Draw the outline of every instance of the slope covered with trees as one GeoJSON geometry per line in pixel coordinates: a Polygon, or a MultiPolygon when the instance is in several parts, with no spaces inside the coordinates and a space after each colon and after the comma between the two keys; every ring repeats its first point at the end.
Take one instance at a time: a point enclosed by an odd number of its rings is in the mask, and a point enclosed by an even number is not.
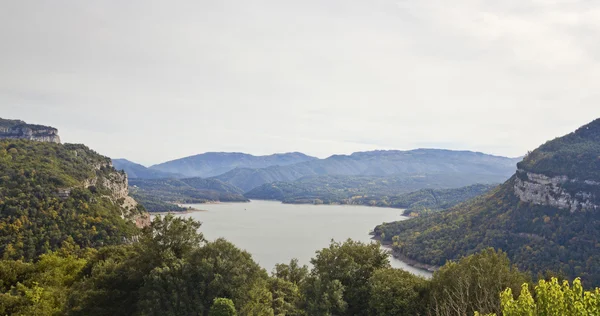
{"type": "Polygon", "coordinates": [[[115,196],[115,186],[126,189],[126,177],[115,170],[110,163],[110,159],[102,156],[81,145],[46,143],[22,140],[0,140],[0,257],[5,258],[31,260],[46,252],[58,249],[65,242],[84,247],[95,247],[119,243],[133,235],[135,227],[133,221],[135,217],[144,213],[143,209],[133,206],[129,209],[123,205],[124,201],[121,196],[115,196]]]}
{"type": "Polygon", "coordinates": [[[182,209],[175,204],[180,203],[203,203],[216,201],[227,202],[246,202],[249,200],[243,196],[240,189],[231,185],[215,179],[190,178],[184,179],[170,179],[131,179],[130,182],[132,195],[150,212],[182,211],[182,209]]]}
{"type": "Polygon", "coordinates": [[[596,183],[600,182],[600,148],[598,144],[600,132],[600,121],[596,120],[573,133],[549,142],[529,154],[519,166],[519,173],[488,194],[460,205],[446,212],[434,214],[403,222],[388,223],[377,227],[374,231],[386,241],[392,243],[397,253],[428,264],[443,265],[449,260],[456,259],[488,247],[492,247],[506,251],[511,260],[522,269],[536,273],[548,270],[557,271],[571,277],[580,276],[587,285],[600,285],[600,208],[593,204],[600,194],[596,183]],[[548,201],[564,196],[587,201],[584,208],[558,207],[548,201]],[[530,171],[547,177],[560,176],[556,178],[544,178],[545,184],[532,183],[530,171]],[[529,202],[522,200],[538,194],[547,189],[549,193],[540,201],[529,202]],[[529,192],[515,194],[518,182],[529,192]]]}
{"type": "MultiPolygon", "coordinates": [[[[402,208],[408,209],[408,213],[418,213],[428,210],[433,211],[445,209],[484,193],[492,189],[496,185],[480,184],[450,189],[438,189],[448,183],[446,177],[433,176],[394,177],[373,177],[329,176],[305,178],[292,182],[280,182],[265,184],[244,194],[247,198],[254,199],[277,200],[287,203],[300,204],[305,203],[363,205],[402,208]],[[432,189],[423,189],[423,187],[432,187],[432,189]]],[[[460,184],[460,177],[450,180],[460,184]]]]}

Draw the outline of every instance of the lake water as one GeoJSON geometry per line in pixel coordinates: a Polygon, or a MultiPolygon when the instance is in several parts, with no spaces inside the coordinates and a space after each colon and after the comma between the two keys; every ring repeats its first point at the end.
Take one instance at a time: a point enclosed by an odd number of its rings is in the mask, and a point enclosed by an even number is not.
{"type": "MultiPolygon", "coordinates": [[[[193,204],[188,206],[205,211],[186,213],[178,216],[191,217],[203,223],[200,230],[209,241],[222,237],[233,243],[238,247],[247,250],[259,264],[270,272],[277,263],[288,263],[293,258],[297,258],[301,264],[309,264],[316,251],[329,246],[331,240],[343,241],[349,238],[364,242],[372,242],[369,232],[380,223],[408,219],[402,215],[402,210],[398,209],[360,206],[322,205],[304,205],[283,204],[279,202],[255,200],[247,203],[193,204]]],[[[430,272],[412,267],[399,260],[389,257],[393,267],[403,269],[422,276],[431,276],[430,272]]]]}

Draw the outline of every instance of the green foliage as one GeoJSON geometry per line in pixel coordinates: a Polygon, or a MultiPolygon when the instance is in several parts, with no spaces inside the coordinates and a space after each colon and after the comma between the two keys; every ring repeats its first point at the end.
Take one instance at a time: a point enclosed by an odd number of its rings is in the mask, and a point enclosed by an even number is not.
{"type": "Polygon", "coordinates": [[[500,309],[500,302],[497,295],[506,287],[518,292],[521,285],[528,280],[527,275],[512,267],[508,258],[504,252],[487,249],[479,253],[463,258],[457,262],[450,262],[434,273],[431,283],[431,305],[438,315],[471,315],[476,311],[487,313],[498,313],[500,309]]]}
{"type": "Polygon", "coordinates": [[[600,119],[598,119],[578,129],[574,132],[562,137],[549,141],[532,152],[528,154],[517,166],[522,170],[549,176],[566,176],[572,179],[600,181],[600,119]]]}
{"type": "Polygon", "coordinates": [[[0,280],[2,280],[2,286],[0,294],[0,315],[60,315],[67,299],[69,289],[77,279],[79,274],[87,263],[86,257],[91,254],[87,252],[79,252],[79,254],[70,254],[63,250],[58,252],[43,254],[35,264],[6,260],[0,261],[0,280]]]}
{"type": "Polygon", "coordinates": [[[379,243],[366,244],[350,240],[343,243],[332,242],[329,248],[325,248],[317,252],[316,257],[311,260],[313,267],[310,278],[307,282],[305,299],[309,301],[309,305],[319,304],[318,310],[337,315],[368,315],[369,307],[369,295],[370,291],[369,280],[376,270],[389,267],[388,253],[380,249],[379,243]],[[343,303],[339,300],[342,293],[343,303]]]}
{"type": "Polygon", "coordinates": [[[600,289],[598,288],[592,291],[584,291],[580,278],[575,279],[571,287],[568,281],[564,281],[561,285],[556,278],[552,278],[550,281],[540,280],[537,286],[535,286],[535,296],[532,295],[527,284],[523,284],[521,292],[517,300],[514,299],[512,289],[508,288],[501,293],[502,316],[550,316],[554,315],[575,316],[585,316],[600,315],[600,289]]]}
{"type": "Polygon", "coordinates": [[[99,155],[82,145],[65,145],[19,140],[1,140],[0,145],[0,257],[6,259],[18,259],[31,260],[42,254],[58,249],[64,241],[69,240],[82,247],[99,247],[104,245],[117,244],[137,233],[133,223],[121,217],[123,210],[111,197],[111,192],[100,183],[96,187],[84,188],[84,181],[94,178],[115,178],[116,172],[110,165],[110,159],[99,155]],[[59,191],[71,189],[69,197],[59,197],[59,191]]]}
{"type": "Polygon", "coordinates": [[[451,179],[441,175],[405,175],[403,176],[381,177],[351,176],[325,176],[304,178],[291,182],[278,182],[265,184],[246,193],[246,197],[256,199],[277,200],[287,203],[301,204],[305,203],[314,204],[344,204],[404,208],[417,212],[421,212],[425,209],[442,210],[491,190],[496,185],[484,184],[478,184],[460,188],[446,189],[441,188],[456,186],[455,181],[462,184],[461,180],[451,179]],[[436,189],[423,189],[430,186],[436,189]]]}
{"type": "Polygon", "coordinates": [[[211,316],[237,316],[234,304],[230,299],[224,298],[216,298],[213,303],[211,307],[208,315],[211,316]]]}
{"type": "Polygon", "coordinates": [[[136,187],[129,187],[130,195],[139,203],[149,212],[163,213],[174,212],[183,212],[188,210],[174,203],[166,202],[144,190],[142,190],[136,187]]]}
{"type": "Polygon", "coordinates": [[[600,285],[600,243],[596,242],[600,236],[600,212],[575,212],[521,202],[513,193],[515,178],[504,184],[485,195],[455,207],[445,212],[423,216],[406,221],[383,224],[375,228],[375,235],[386,237],[384,242],[392,243],[396,252],[423,263],[442,266],[449,260],[455,260],[489,247],[505,251],[510,259],[523,271],[529,271],[536,274],[550,270],[564,275],[569,278],[580,276],[588,286],[600,285]]]}
{"type": "Polygon", "coordinates": [[[381,269],[375,271],[371,277],[369,283],[371,290],[371,296],[369,301],[370,315],[377,315],[381,316],[394,315],[400,316],[403,315],[409,316],[422,315],[426,315],[428,303],[428,298],[429,286],[428,281],[420,277],[415,276],[408,272],[398,269],[381,269]]]}
{"type": "Polygon", "coordinates": [[[233,202],[246,202],[249,200],[242,195],[240,189],[216,179],[188,178],[190,179],[131,179],[130,183],[132,194],[150,212],[178,211],[183,209],[172,203],[204,203],[212,201],[233,202]]]}

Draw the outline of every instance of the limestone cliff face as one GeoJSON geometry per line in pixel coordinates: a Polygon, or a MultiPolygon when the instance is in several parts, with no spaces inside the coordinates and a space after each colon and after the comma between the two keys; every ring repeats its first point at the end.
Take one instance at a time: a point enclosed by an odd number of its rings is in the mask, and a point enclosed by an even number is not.
{"type": "Polygon", "coordinates": [[[531,203],[538,205],[545,205],[563,209],[567,209],[573,212],[580,210],[595,210],[600,209],[600,182],[588,180],[570,179],[566,176],[561,176],[549,177],[545,175],[529,172],[518,170],[514,186],[514,191],[521,201],[531,203]]]}
{"type": "Polygon", "coordinates": [[[146,212],[141,212],[138,208],[138,203],[129,195],[128,186],[128,179],[126,173],[117,171],[113,168],[112,163],[109,162],[105,163],[94,165],[96,176],[85,181],[84,182],[84,186],[88,188],[93,186],[100,190],[108,193],[106,196],[121,207],[122,211],[122,217],[134,221],[138,227],[144,227],[150,225],[150,215],[146,212]]]}
{"type": "Polygon", "coordinates": [[[23,121],[17,120],[6,120],[0,118],[0,139],[22,139],[45,142],[61,143],[60,138],[58,134],[58,130],[54,128],[46,126],[28,124],[23,121]]]}

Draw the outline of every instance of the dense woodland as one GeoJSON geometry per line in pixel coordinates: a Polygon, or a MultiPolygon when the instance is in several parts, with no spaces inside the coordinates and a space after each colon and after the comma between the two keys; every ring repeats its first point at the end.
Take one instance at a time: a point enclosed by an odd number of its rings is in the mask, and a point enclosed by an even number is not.
{"type": "Polygon", "coordinates": [[[289,183],[285,182],[266,184],[245,194],[247,198],[256,199],[278,200],[284,203],[303,204],[338,204],[361,205],[402,208],[407,209],[407,214],[417,214],[429,211],[437,211],[451,207],[457,204],[480,195],[492,189],[496,185],[478,184],[464,187],[449,189],[416,189],[429,186],[437,187],[442,185],[436,184],[436,176],[390,177],[360,177],[338,176],[329,176],[325,177],[308,178],[289,183]]]}
{"type": "Polygon", "coordinates": [[[215,179],[190,178],[180,179],[169,178],[167,179],[130,179],[129,184],[130,184],[132,196],[146,208],[150,212],[180,211],[183,209],[175,204],[179,203],[204,203],[213,201],[232,202],[246,202],[249,200],[243,196],[241,190],[231,185],[215,179]]]}
{"type": "Polygon", "coordinates": [[[109,166],[110,160],[90,150],[82,145],[65,145],[18,140],[2,140],[0,144],[0,252],[2,258],[32,260],[44,253],[58,249],[65,243],[86,247],[96,247],[120,243],[134,234],[134,225],[121,217],[122,213],[117,203],[108,197],[109,193],[99,186],[83,188],[83,181],[95,177],[105,177],[116,170],[109,166]],[[59,196],[59,190],[70,189],[70,194],[67,198],[59,196]]]}
{"type": "MultiPolygon", "coordinates": [[[[333,315],[347,316],[364,315],[472,315],[476,312],[486,315],[532,306],[514,304],[534,290],[530,277],[511,265],[506,254],[489,249],[448,264],[435,273],[430,281],[404,271],[390,268],[387,254],[376,245],[350,241],[334,242],[328,247],[317,251],[311,262],[313,268],[298,265],[296,260],[276,266],[270,274],[253,261],[251,255],[222,239],[207,242],[198,231],[201,223],[168,215],[155,217],[151,225],[140,231],[138,242],[104,247],[99,249],[81,248],[67,243],[56,251],[43,254],[33,262],[0,260],[0,314],[19,315],[244,315],[252,316],[273,315],[303,315],[310,316],[333,315]]],[[[574,286],[576,292],[570,293],[571,301],[578,300],[586,303],[578,308],[593,311],[600,306],[599,291],[593,296],[574,286]]],[[[569,309],[568,302],[559,301],[548,308],[569,309]]],[[[541,309],[547,302],[538,295],[539,304],[532,307],[541,309]]],[[[553,295],[558,289],[548,286],[545,291],[553,295]]],[[[557,315],[553,314],[513,314],[504,315],[557,315]]],[[[557,291],[568,291],[564,286],[557,291]]],[[[583,315],[574,313],[562,315],[583,315]]]]}

